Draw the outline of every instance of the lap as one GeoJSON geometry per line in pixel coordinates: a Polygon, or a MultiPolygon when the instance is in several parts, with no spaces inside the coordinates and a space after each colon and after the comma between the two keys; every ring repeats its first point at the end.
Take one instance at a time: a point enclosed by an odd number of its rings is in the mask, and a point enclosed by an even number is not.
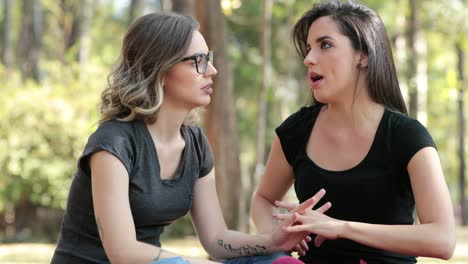
{"type": "Polygon", "coordinates": [[[290,256],[287,253],[283,252],[273,253],[275,254],[266,255],[252,256],[242,257],[230,259],[223,261],[224,264],[270,264],[275,260],[282,257],[286,256],[290,256]]]}

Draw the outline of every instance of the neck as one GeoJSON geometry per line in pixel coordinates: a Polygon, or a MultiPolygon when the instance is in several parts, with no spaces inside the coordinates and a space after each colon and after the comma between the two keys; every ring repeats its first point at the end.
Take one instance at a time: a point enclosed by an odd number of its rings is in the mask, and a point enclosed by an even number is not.
{"type": "Polygon", "coordinates": [[[148,128],[152,134],[156,137],[158,141],[167,143],[172,142],[181,138],[180,130],[183,122],[189,113],[190,112],[186,110],[182,110],[172,109],[163,103],[160,109],[155,123],[148,125],[148,128]]]}
{"type": "Polygon", "coordinates": [[[383,113],[383,106],[373,101],[367,94],[367,90],[364,84],[358,83],[355,95],[351,95],[347,100],[329,103],[324,109],[326,109],[328,117],[339,124],[346,125],[351,125],[354,127],[361,127],[370,122],[372,123],[379,122],[383,113]]]}

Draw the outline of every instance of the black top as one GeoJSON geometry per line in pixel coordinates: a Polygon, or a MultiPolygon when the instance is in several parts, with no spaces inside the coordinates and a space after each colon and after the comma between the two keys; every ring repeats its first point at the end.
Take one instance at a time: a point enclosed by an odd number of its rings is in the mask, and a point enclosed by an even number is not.
{"type": "Polygon", "coordinates": [[[182,126],[181,131],[186,143],[181,160],[174,179],[160,179],[160,167],[155,146],[146,125],[143,121],[126,122],[111,121],[101,124],[89,138],[83,153],[78,162],[78,168],[72,183],[62,225],[60,238],[52,260],[52,264],[74,263],[109,263],[101,242],[95,221],[92,199],[91,178],[89,163],[89,156],[98,151],[105,150],[119,159],[127,170],[129,177],[129,200],[136,231],[137,240],[160,247],[160,235],[164,232],[164,227],[187,213],[192,205],[194,185],[197,179],[206,175],[212,170],[214,163],[212,152],[205,136],[199,127],[191,126],[182,126]]]}
{"type": "MultiPolygon", "coordinates": [[[[377,224],[395,225],[400,224],[404,225],[413,224],[414,199],[407,169],[409,161],[417,151],[427,146],[435,147],[433,140],[426,128],[417,121],[402,114],[386,109],[381,120],[369,151],[363,160],[353,168],[342,171],[329,171],[318,166],[308,156],[306,152],[306,146],[320,109],[319,105],[303,108],[286,119],[276,130],[278,136],[287,161],[293,167],[295,178],[295,190],[299,201],[303,202],[312,196],[322,188],[328,192],[316,208],[329,200],[333,204],[326,214],[337,219],[377,224]]],[[[308,261],[340,257],[349,258],[360,258],[370,263],[415,263],[415,257],[402,255],[368,247],[349,240],[326,240],[318,249],[311,241],[307,255],[302,259],[308,261]]]]}

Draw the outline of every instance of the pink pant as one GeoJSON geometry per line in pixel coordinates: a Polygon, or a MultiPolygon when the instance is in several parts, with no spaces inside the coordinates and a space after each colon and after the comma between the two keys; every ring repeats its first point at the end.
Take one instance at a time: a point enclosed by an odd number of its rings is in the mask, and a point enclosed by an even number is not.
{"type": "MultiPolygon", "coordinates": [[[[293,257],[287,256],[283,256],[285,257],[281,257],[272,262],[272,264],[303,264],[305,263],[293,257]]],[[[359,260],[359,264],[368,264],[363,260],[359,260]]]]}
{"type": "Polygon", "coordinates": [[[283,256],[285,257],[281,257],[272,262],[272,264],[303,264],[305,263],[293,257],[287,256],[283,256]]]}

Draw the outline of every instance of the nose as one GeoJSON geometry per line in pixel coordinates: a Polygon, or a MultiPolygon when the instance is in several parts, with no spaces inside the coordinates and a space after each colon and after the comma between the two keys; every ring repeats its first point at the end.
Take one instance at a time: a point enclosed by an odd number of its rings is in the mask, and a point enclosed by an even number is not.
{"type": "Polygon", "coordinates": [[[312,48],[311,50],[309,50],[303,62],[305,65],[306,66],[314,65],[318,63],[317,58],[317,57],[314,53],[312,48]]]}
{"type": "Polygon", "coordinates": [[[213,64],[210,62],[208,62],[207,68],[204,75],[210,77],[211,77],[215,76],[217,73],[217,71],[213,64]]]}

